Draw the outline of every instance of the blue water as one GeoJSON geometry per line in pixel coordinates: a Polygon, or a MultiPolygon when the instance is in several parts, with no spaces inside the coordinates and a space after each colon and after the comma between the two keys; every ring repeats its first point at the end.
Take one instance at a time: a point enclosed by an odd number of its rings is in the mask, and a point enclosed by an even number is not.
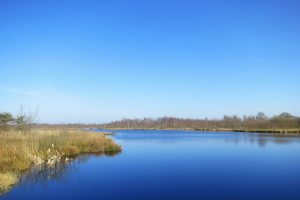
{"type": "Polygon", "coordinates": [[[1,198],[6,199],[73,199],[134,200],[160,200],[179,199],[183,200],[198,199],[269,199],[300,199],[300,137],[275,137],[266,135],[241,133],[208,133],[177,131],[131,131],[118,131],[112,138],[123,147],[122,153],[114,156],[83,156],[68,164],[62,164],[54,168],[33,169],[24,176],[22,182],[1,198]]]}

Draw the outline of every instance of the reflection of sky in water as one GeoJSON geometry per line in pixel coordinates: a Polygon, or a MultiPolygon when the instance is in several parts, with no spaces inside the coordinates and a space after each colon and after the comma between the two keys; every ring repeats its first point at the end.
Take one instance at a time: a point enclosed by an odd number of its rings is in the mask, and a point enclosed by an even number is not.
{"type": "Polygon", "coordinates": [[[186,142],[204,142],[227,143],[236,143],[234,144],[244,143],[257,144],[262,147],[269,143],[270,144],[274,143],[279,144],[286,144],[295,142],[300,143],[300,137],[292,136],[283,136],[254,133],[242,133],[220,132],[207,132],[185,131],[167,131],[169,130],[161,131],[155,130],[153,131],[149,130],[145,131],[141,130],[122,130],[116,132],[114,138],[121,141],[124,140],[128,141],[129,140],[142,140],[142,143],[144,139],[147,142],[151,142],[151,140],[161,143],[168,143],[168,142],[172,143],[181,142],[179,143],[186,142]]]}
{"type": "Polygon", "coordinates": [[[123,152],[114,156],[83,156],[68,164],[62,165],[55,169],[43,169],[33,170],[24,177],[23,182],[6,195],[3,199],[17,199],[21,198],[34,199],[80,199],[84,198],[89,199],[172,199],[224,199],[224,197],[231,199],[299,199],[300,193],[298,187],[300,183],[300,137],[281,137],[249,133],[206,133],[183,131],[115,131],[116,135],[112,136],[123,148],[123,152]]]}

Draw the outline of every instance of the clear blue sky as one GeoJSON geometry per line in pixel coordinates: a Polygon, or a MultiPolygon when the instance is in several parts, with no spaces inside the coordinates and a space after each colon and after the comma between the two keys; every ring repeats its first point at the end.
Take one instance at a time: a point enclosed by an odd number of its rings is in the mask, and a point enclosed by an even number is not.
{"type": "Polygon", "coordinates": [[[105,122],[125,117],[132,118],[168,116],[200,118],[204,117],[218,118],[225,114],[254,114],[261,110],[270,116],[285,111],[300,116],[300,0],[254,0],[248,1],[234,0],[143,0],[99,0],[95,1],[83,0],[45,0],[27,1],[0,0],[0,111],[8,111],[16,113],[20,103],[30,109],[39,108],[39,121],[52,123],[69,122],[105,122]]]}

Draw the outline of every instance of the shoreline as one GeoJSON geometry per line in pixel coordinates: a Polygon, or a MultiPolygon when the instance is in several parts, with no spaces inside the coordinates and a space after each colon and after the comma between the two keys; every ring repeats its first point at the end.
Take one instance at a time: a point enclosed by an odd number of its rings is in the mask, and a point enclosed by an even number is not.
{"type": "Polygon", "coordinates": [[[70,162],[78,156],[87,154],[109,155],[116,154],[122,151],[121,146],[117,145],[111,138],[107,137],[105,133],[79,130],[68,130],[62,129],[50,130],[44,129],[40,130],[36,129],[27,133],[15,130],[7,130],[0,132],[0,196],[11,190],[20,180],[21,176],[33,166],[39,166],[43,165],[51,167],[55,167],[55,165],[61,162],[70,162]]]}
{"type": "MultiPolygon", "coordinates": [[[[98,129],[109,130],[134,130],[149,130],[168,131],[186,131],[205,132],[226,132],[245,133],[263,133],[270,134],[285,135],[289,134],[294,135],[300,135],[300,129],[208,129],[188,128],[181,128],[183,129],[177,128],[100,128],[98,129]]],[[[107,134],[113,135],[115,133],[110,134],[110,133],[107,134]]]]}

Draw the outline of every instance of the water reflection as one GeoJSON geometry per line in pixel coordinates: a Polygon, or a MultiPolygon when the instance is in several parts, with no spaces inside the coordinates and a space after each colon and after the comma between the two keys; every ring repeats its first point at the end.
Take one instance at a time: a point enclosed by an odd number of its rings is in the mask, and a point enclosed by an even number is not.
{"type": "Polygon", "coordinates": [[[257,144],[258,146],[263,148],[264,147],[268,144],[285,145],[295,142],[300,142],[300,137],[296,136],[286,136],[272,135],[256,134],[251,133],[244,135],[246,134],[241,135],[241,137],[237,136],[233,137],[224,137],[224,141],[227,143],[231,143],[240,144],[245,143],[245,144],[249,143],[252,144],[257,144]]]}
{"type": "Polygon", "coordinates": [[[156,130],[152,131],[146,130],[148,131],[132,130],[122,130],[117,132],[113,138],[120,140],[138,140],[138,142],[147,142],[151,141],[161,143],[171,143],[192,142],[204,142],[224,143],[243,144],[255,144],[262,148],[269,144],[284,145],[296,142],[300,143],[300,137],[295,135],[287,135],[269,134],[257,133],[219,132],[209,132],[187,131],[176,131],[164,130],[158,131],[156,130]]]}
{"type": "Polygon", "coordinates": [[[76,171],[76,164],[72,162],[60,162],[52,166],[46,165],[41,165],[33,166],[31,169],[24,173],[21,179],[21,184],[25,184],[29,183],[36,184],[46,184],[49,180],[60,181],[66,181],[71,174],[72,172],[76,171]]]}
{"type": "Polygon", "coordinates": [[[110,152],[105,154],[82,155],[77,157],[73,160],[72,160],[65,162],[64,161],[56,163],[55,165],[36,165],[34,166],[23,174],[21,178],[20,185],[24,186],[32,184],[38,184],[46,186],[49,181],[60,182],[68,182],[69,178],[78,170],[78,166],[85,163],[92,157],[96,157],[109,156],[109,157],[117,155],[119,153],[114,152],[110,152]]]}

